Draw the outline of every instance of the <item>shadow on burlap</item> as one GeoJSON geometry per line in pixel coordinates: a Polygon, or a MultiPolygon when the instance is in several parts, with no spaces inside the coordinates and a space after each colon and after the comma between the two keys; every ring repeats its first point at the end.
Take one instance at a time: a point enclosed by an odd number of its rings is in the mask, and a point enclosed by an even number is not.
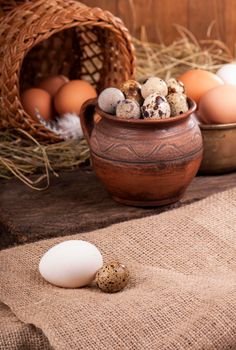
{"type": "MultiPolygon", "coordinates": [[[[11,335],[9,349],[18,349],[17,344],[23,332],[23,342],[35,344],[28,349],[53,349],[110,350],[143,349],[147,350],[196,349],[236,349],[236,187],[185,207],[151,217],[126,222],[88,233],[53,239],[14,248],[0,252],[0,301],[9,307],[2,305],[1,310],[5,309],[0,315],[3,324],[8,322],[7,333],[11,335]],[[117,259],[129,266],[131,277],[128,287],[121,292],[113,294],[106,294],[91,286],[79,289],[67,290],[50,285],[41,278],[38,272],[38,263],[43,253],[52,246],[66,239],[84,239],[96,244],[103,254],[105,261],[117,259]]],[[[1,326],[0,349],[8,349],[2,345],[6,340],[1,326]]]]}
{"type": "Polygon", "coordinates": [[[6,305],[0,303],[0,349],[3,350],[51,350],[53,349],[50,345],[48,340],[45,336],[42,331],[31,324],[26,324],[17,319],[16,317],[6,305]]]}

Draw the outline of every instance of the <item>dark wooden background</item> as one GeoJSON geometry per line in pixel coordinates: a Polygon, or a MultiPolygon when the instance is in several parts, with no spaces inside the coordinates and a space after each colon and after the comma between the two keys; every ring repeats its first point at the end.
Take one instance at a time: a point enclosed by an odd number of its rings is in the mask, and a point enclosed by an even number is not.
{"type": "Polygon", "coordinates": [[[98,7],[111,11],[114,14],[122,18],[132,34],[138,37],[140,36],[141,27],[145,26],[147,31],[148,37],[150,41],[163,41],[169,44],[176,36],[176,31],[173,26],[174,23],[180,24],[191,30],[197,38],[201,39],[206,37],[207,30],[210,24],[214,22],[212,33],[214,37],[223,40],[233,51],[235,47],[236,37],[236,0],[81,0],[89,6],[98,7]]]}

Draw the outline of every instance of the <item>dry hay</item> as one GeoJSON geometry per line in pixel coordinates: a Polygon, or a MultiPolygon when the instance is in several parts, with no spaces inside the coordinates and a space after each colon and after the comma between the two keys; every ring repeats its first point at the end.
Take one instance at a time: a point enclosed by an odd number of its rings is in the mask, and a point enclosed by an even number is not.
{"type": "Polygon", "coordinates": [[[155,76],[159,76],[164,79],[168,79],[170,77],[177,77],[187,70],[196,68],[203,69],[215,72],[224,64],[233,61],[234,57],[228,47],[221,40],[210,39],[212,26],[209,27],[206,39],[198,41],[190,31],[179,25],[174,25],[178,34],[178,39],[171,44],[170,45],[151,43],[146,40],[147,36],[144,28],[141,35],[141,40],[133,38],[133,41],[136,49],[137,63],[136,75],[138,80],[142,80],[153,75],[155,76]]]}
{"type": "Polygon", "coordinates": [[[42,190],[48,188],[50,181],[50,172],[57,176],[57,171],[64,169],[70,169],[77,168],[89,158],[89,150],[85,140],[80,141],[70,140],[48,145],[41,145],[31,136],[23,130],[8,130],[0,133],[0,177],[7,179],[13,176],[18,178],[27,185],[33,189],[42,190]],[[39,175],[36,178],[32,179],[31,175],[35,173],[39,175]]]}

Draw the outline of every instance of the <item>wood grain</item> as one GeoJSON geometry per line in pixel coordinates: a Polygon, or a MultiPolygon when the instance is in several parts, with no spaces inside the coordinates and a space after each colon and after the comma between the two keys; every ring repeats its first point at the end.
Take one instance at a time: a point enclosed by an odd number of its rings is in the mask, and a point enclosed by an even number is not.
{"type": "Polygon", "coordinates": [[[200,38],[204,38],[210,25],[214,23],[212,30],[212,34],[220,40],[224,40],[225,33],[224,30],[224,13],[225,1],[219,0],[204,1],[200,0],[189,0],[188,3],[188,28],[196,35],[200,38]]]}
{"type": "Polygon", "coordinates": [[[236,0],[183,0],[179,1],[175,0],[86,0],[81,1],[90,6],[100,7],[107,10],[122,18],[124,22],[133,36],[140,37],[142,27],[146,28],[148,38],[150,41],[170,43],[178,36],[173,24],[180,24],[191,30],[198,39],[202,39],[206,38],[206,34],[209,27],[212,23],[212,36],[225,42],[234,53],[236,38],[235,28],[236,30],[236,0]]]}
{"type": "Polygon", "coordinates": [[[33,191],[17,180],[5,181],[0,181],[1,190],[0,195],[0,248],[5,248],[11,246],[39,240],[52,237],[61,236],[88,231],[111,225],[114,223],[161,213],[161,212],[194,202],[217,192],[222,191],[235,186],[236,180],[236,173],[222,176],[200,176],[195,178],[181,201],[173,205],[156,208],[140,208],[125,206],[117,203],[113,201],[90,168],[83,168],[83,169],[71,172],[62,173],[59,178],[53,178],[50,188],[46,191],[42,192],[33,191]]]}

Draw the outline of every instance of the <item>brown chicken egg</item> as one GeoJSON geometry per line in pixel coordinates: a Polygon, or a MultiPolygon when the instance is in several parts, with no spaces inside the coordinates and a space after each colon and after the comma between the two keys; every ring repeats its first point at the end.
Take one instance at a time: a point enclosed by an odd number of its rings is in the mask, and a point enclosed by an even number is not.
{"type": "Polygon", "coordinates": [[[57,75],[59,76],[52,76],[47,78],[43,80],[39,83],[38,87],[46,91],[53,97],[54,97],[58,90],[70,80],[66,77],[62,75],[57,75]]]}
{"type": "Polygon", "coordinates": [[[200,121],[205,124],[223,124],[236,123],[236,86],[230,85],[221,85],[210,90],[200,99],[198,112],[197,114],[200,121]]]}
{"type": "Polygon", "coordinates": [[[21,101],[24,108],[27,114],[28,114],[35,120],[37,120],[36,114],[37,110],[43,119],[44,118],[47,121],[52,119],[53,115],[52,100],[50,95],[47,91],[37,88],[31,88],[24,91],[21,96],[21,101]]]}
{"type": "Polygon", "coordinates": [[[67,113],[75,113],[79,115],[82,104],[88,99],[96,97],[97,95],[96,91],[88,82],[80,80],[72,80],[60,88],[54,98],[54,102],[55,108],[60,115],[63,115],[67,113]]]}
{"type": "Polygon", "coordinates": [[[178,79],[180,81],[184,84],[185,88],[185,94],[189,97],[193,99],[196,103],[198,103],[201,97],[209,90],[217,86],[222,85],[224,84],[222,79],[215,74],[211,73],[211,72],[199,69],[194,69],[188,71],[181,75],[178,79]]]}

